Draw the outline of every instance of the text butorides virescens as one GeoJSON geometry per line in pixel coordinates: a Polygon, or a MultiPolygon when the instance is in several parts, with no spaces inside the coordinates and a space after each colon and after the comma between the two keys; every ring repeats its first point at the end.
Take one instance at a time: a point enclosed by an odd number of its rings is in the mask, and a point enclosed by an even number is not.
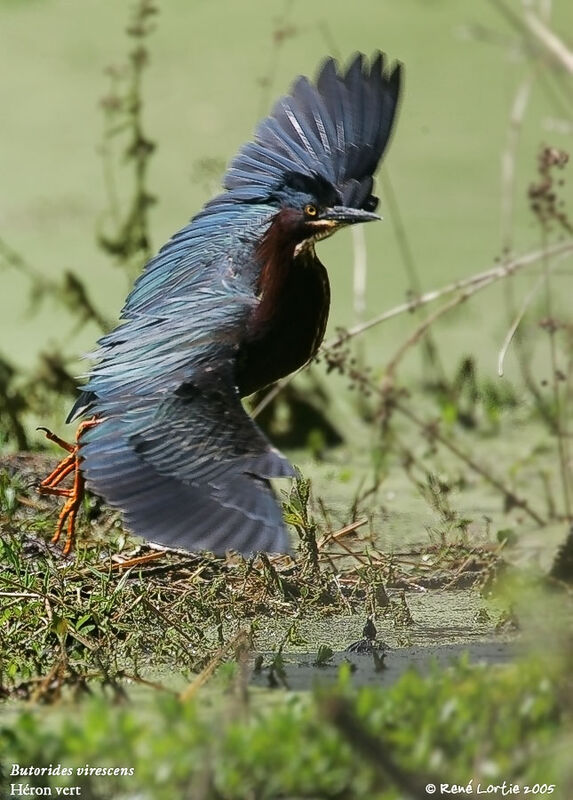
{"type": "Polygon", "coordinates": [[[294,475],[290,463],[269,442],[243,408],[241,399],[301,367],[315,354],[323,338],[329,310],[330,293],[327,271],[315,254],[315,243],[347,225],[376,220],[372,177],[388,143],[400,95],[401,65],[388,69],[380,52],[370,62],[358,54],[343,73],[332,58],[325,61],[314,84],[301,77],[259,125],[252,141],[244,145],[223,176],[223,192],[210,201],[147,265],[127,299],[117,328],[100,339],[93,369],[67,420],[86,418],[68,458],[42,483],[41,491],[67,497],[54,539],[67,527],[66,553],[71,546],[74,523],[83,484],[122,511],[125,523],[135,534],[168,546],[222,553],[231,548],[242,553],[287,551],[287,534],[269,479],[294,475]],[[74,472],[74,489],[60,489],[62,479],[74,472]]]}

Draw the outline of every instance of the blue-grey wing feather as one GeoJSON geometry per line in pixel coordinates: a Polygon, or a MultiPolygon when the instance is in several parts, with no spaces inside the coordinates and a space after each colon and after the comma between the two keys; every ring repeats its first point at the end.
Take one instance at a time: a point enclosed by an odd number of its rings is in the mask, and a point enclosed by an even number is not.
{"type": "MultiPolygon", "coordinates": [[[[172,239],[149,264],[125,303],[120,326],[100,340],[95,356],[98,361],[71,415],[93,413],[102,421],[83,435],[80,452],[88,487],[104,497],[109,504],[122,510],[126,524],[145,538],[169,545],[221,553],[232,547],[247,554],[258,550],[283,551],[288,549],[285,525],[268,479],[293,475],[289,462],[274,448],[243,409],[233,375],[238,345],[254,305],[253,278],[248,269],[235,270],[227,254],[240,252],[242,225],[229,226],[228,209],[215,225],[210,217],[200,215],[172,239]]],[[[261,211],[253,223],[264,229],[267,213],[261,211]]]]}
{"type": "MultiPolygon", "coordinates": [[[[166,545],[194,551],[207,550],[220,554],[232,548],[248,554],[260,551],[283,552],[289,548],[281,513],[268,480],[235,470],[220,476],[220,481],[211,485],[185,482],[158,471],[138,454],[119,419],[106,419],[86,433],[82,444],[83,468],[88,487],[105,497],[109,504],[122,510],[126,525],[143,537],[166,545]]],[[[185,442],[178,442],[179,449],[185,449],[185,442]]]]}

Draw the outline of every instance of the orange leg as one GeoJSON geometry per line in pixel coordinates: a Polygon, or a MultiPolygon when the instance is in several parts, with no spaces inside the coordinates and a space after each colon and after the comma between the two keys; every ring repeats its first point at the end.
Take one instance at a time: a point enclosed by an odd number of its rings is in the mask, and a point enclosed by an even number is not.
{"type": "Polygon", "coordinates": [[[67,523],[66,541],[63,550],[64,555],[68,554],[73,544],[75,536],[75,521],[84,495],[85,481],[80,468],[80,460],[78,456],[80,439],[84,431],[99,423],[95,417],[80,424],[77,431],[75,446],[66,442],[46,428],[38,428],[45,432],[48,439],[56,443],[69,453],[58,465],[40,484],[38,488],[39,493],[59,496],[67,498],[60,513],[55,533],[52,539],[52,543],[58,543],[64,527],[67,523]],[[64,479],[73,472],[74,479],[72,488],[66,489],[59,486],[64,479]]]}

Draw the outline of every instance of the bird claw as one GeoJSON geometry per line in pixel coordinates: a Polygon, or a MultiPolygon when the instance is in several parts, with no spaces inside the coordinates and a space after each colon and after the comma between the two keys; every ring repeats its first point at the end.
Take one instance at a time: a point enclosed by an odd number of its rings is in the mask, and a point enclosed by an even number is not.
{"type": "Polygon", "coordinates": [[[80,467],[80,459],[78,455],[80,439],[84,432],[99,422],[94,418],[83,422],[77,428],[75,444],[71,444],[62,439],[44,426],[37,429],[44,431],[47,439],[54,442],[69,453],[39,485],[38,490],[39,494],[58,496],[67,498],[59,515],[55,533],[51,541],[54,544],[58,542],[66,525],[66,539],[62,554],[67,555],[71,550],[75,537],[75,523],[85,490],[85,480],[80,467]],[[74,475],[72,488],[66,489],[60,487],[61,482],[70,474],[74,475]]]}
{"type": "MultiPolygon", "coordinates": [[[[47,439],[54,442],[60,447],[70,453],[75,452],[77,445],[73,445],[67,442],[52,432],[49,428],[42,426],[38,426],[35,430],[43,431],[47,439]]],[[[81,423],[76,434],[76,444],[77,442],[84,423],[81,423]]]]}

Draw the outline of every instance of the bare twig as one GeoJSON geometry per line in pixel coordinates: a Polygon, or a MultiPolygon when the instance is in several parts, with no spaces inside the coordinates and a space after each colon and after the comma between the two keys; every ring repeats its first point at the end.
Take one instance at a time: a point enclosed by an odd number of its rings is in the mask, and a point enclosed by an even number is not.
{"type": "MultiPolygon", "coordinates": [[[[456,445],[437,430],[436,426],[432,426],[430,436],[447,449],[495,488],[502,493],[509,505],[519,507],[540,526],[544,525],[545,521],[529,504],[525,498],[519,496],[505,485],[500,479],[496,477],[465,453],[456,445]]],[[[411,421],[422,431],[429,431],[428,425],[409,408],[400,401],[396,401],[394,407],[411,421]]]]}
{"type": "Polygon", "coordinates": [[[335,532],[329,533],[322,537],[317,544],[318,549],[320,550],[327,544],[334,542],[339,542],[341,538],[343,538],[369,522],[367,518],[363,518],[347,525],[335,532]]]}
{"type": "Polygon", "coordinates": [[[217,668],[230,653],[250,646],[248,634],[244,630],[240,630],[232,639],[224,644],[215,654],[203,669],[185,689],[179,693],[179,700],[184,703],[190,701],[213,674],[217,668]]]}
{"type": "MultiPolygon", "coordinates": [[[[465,279],[451,283],[442,288],[425,293],[419,297],[401,304],[361,324],[357,325],[323,344],[318,355],[337,347],[349,339],[360,335],[366,331],[402,314],[415,311],[419,307],[452,293],[465,291],[471,289],[471,295],[497,281],[508,277],[538,262],[543,259],[573,253],[573,238],[552,246],[527,253],[465,279]]],[[[252,413],[253,418],[258,415],[302,369],[306,369],[306,366],[277,382],[257,405],[252,413]]]]}
{"type": "Polygon", "coordinates": [[[440,289],[425,293],[418,298],[399,305],[364,323],[351,328],[343,334],[325,343],[320,352],[338,346],[343,342],[358,335],[378,325],[404,313],[413,311],[420,306],[434,301],[445,295],[471,288],[476,292],[501,279],[508,277],[524,268],[543,260],[545,257],[549,258],[566,253],[573,253],[573,238],[552,246],[537,250],[511,260],[503,264],[499,264],[483,272],[462,280],[451,283],[440,289]]]}
{"type": "MultiPolygon", "coordinates": [[[[498,375],[501,377],[504,373],[503,365],[507,351],[523,317],[531,303],[545,281],[546,277],[545,272],[536,282],[525,298],[505,338],[499,353],[498,360],[498,375]]],[[[568,254],[564,254],[554,260],[552,264],[547,266],[549,271],[553,271],[563,258],[567,257],[568,254]]]]}
{"type": "MultiPolygon", "coordinates": [[[[564,508],[567,519],[570,523],[572,519],[570,495],[570,474],[565,443],[565,419],[563,413],[561,394],[561,372],[558,365],[556,339],[557,327],[553,315],[553,300],[550,281],[550,270],[548,262],[544,259],[544,272],[543,276],[546,289],[546,305],[548,322],[546,326],[549,337],[549,347],[552,378],[551,382],[555,411],[557,438],[557,446],[563,495],[564,508]]],[[[543,235],[546,236],[546,228],[542,227],[543,235]]]]}
{"type": "Polygon", "coordinates": [[[385,381],[392,377],[398,364],[404,356],[408,349],[418,343],[437,319],[465,301],[470,296],[471,292],[467,291],[459,294],[447,303],[439,308],[425,319],[399,348],[391,360],[387,363],[384,378],[385,381]]]}
{"type": "Polygon", "coordinates": [[[573,52],[568,48],[560,37],[553,31],[531,10],[525,10],[523,18],[528,30],[542,47],[547,54],[570,74],[573,74],[573,52]]]}
{"type": "Polygon", "coordinates": [[[517,314],[506,335],[498,356],[498,374],[501,378],[504,373],[504,362],[507,351],[524,316],[529,306],[545,281],[545,276],[542,275],[536,282],[524,300],[517,314]]]}
{"type": "MultiPolygon", "coordinates": [[[[567,400],[562,398],[562,384],[566,379],[559,365],[557,347],[557,333],[562,326],[554,315],[554,300],[551,284],[551,265],[546,255],[543,260],[543,275],[545,287],[546,319],[541,323],[549,335],[549,359],[551,370],[551,386],[553,405],[552,413],[553,423],[557,438],[557,446],[563,495],[564,510],[567,518],[571,522],[571,476],[568,458],[568,449],[565,442],[566,426],[565,409],[567,400]]],[[[568,164],[569,154],[554,147],[542,147],[538,159],[539,181],[530,185],[528,192],[531,209],[540,224],[542,245],[546,244],[553,224],[557,224],[568,232],[573,231],[573,225],[566,212],[562,209],[556,189],[563,181],[556,181],[555,170],[561,170],[568,164]]]]}

